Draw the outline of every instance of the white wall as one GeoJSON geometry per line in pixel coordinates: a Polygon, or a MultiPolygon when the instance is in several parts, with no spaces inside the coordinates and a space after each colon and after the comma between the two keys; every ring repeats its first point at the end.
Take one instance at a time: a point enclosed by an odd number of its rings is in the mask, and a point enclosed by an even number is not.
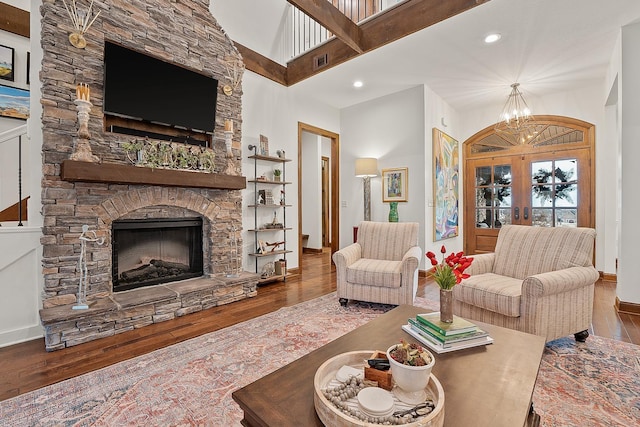
{"type": "Polygon", "coordinates": [[[622,27],[622,58],[621,69],[618,75],[621,88],[619,100],[621,116],[621,190],[621,213],[620,217],[621,235],[619,245],[619,266],[617,280],[617,294],[620,300],[624,302],[640,304],[640,288],[638,284],[636,266],[637,260],[640,255],[640,227],[637,222],[640,217],[640,200],[637,189],[640,178],[640,169],[637,162],[640,157],[640,100],[638,96],[640,92],[640,23],[622,27]]]}
{"type": "MultiPolygon", "coordinates": [[[[340,200],[340,248],[352,243],[352,227],[357,225],[364,219],[363,190],[362,178],[355,177],[355,159],[363,157],[377,157],[380,172],[386,168],[408,167],[408,202],[398,204],[399,221],[404,222],[420,222],[420,247],[425,248],[424,234],[427,227],[425,220],[425,145],[431,138],[426,138],[424,125],[425,103],[423,86],[416,87],[341,110],[340,200]]],[[[371,179],[371,221],[388,221],[389,205],[382,202],[382,182],[380,175],[371,179]]]]}
{"type": "MultiPolygon", "coordinates": [[[[248,145],[258,143],[260,133],[268,137],[270,152],[274,154],[277,149],[284,149],[287,157],[293,161],[286,163],[286,178],[293,183],[287,186],[286,195],[286,203],[293,206],[286,209],[287,226],[293,229],[287,232],[287,249],[294,252],[287,254],[287,268],[294,268],[299,266],[297,238],[299,232],[298,219],[298,185],[297,179],[298,161],[297,157],[298,143],[298,121],[336,133],[340,133],[340,118],[338,110],[298,96],[295,87],[288,88],[247,71],[244,75],[242,83],[243,96],[242,133],[243,175],[249,177],[253,175],[253,162],[246,158],[249,153],[248,145]]],[[[243,193],[243,230],[253,229],[254,217],[253,209],[246,206],[253,203],[253,189],[251,185],[243,193]]],[[[254,240],[253,233],[243,231],[244,268],[254,272],[255,259],[246,255],[254,250],[254,240]]],[[[274,212],[268,212],[265,217],[272,218],[274,212]]],[[[258,267],[260,272],[261,262],[270,260],[261,260],[258,267]]]]}
{"type": "Polygon", "coordinates": [[[301,184],[302,192],[302,228],[301,233],[309,235],[307,248],[322,249],[322,172],[321,167],[322,145],[322,137],[308,132],[303,132],[302,139],[302,180],[301,184]]]}

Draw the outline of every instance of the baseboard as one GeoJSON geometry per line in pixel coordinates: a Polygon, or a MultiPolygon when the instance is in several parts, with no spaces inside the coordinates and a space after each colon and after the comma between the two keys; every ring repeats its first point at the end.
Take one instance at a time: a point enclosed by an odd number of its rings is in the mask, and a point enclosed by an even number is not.
{"type": "Polygon", "coordinates": [[[616,297],[615,307],[619,313],[623,313],[633,315],[640,315],[640,304],[636,303],[620,301],[619,297],[616,297]]]}
{"type": "Polygon", "coordinates": [[[323,249],[321,248],[313,248],[303,247],[303,253],[312,253],[316,254],[323,253],[323,249]]]}
{"type": "Polygon", "coordinates": [[[605,273],[601,271],[599,271],[600,278],[604,281],[611,282],[617,282],[617,275],[615,274],[609,273],[605,273]]]}

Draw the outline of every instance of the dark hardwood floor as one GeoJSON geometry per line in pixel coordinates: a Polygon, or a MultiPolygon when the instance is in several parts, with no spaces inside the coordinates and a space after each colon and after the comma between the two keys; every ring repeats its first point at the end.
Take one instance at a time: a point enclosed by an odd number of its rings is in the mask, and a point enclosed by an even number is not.
{"type": "MultiPolygon", "coordinates": [[[[257,297],[215,308],[88,343],[49,353],[45,352],[43,338],[0,349],[0,401],[54,383],[98,369],[157,349],[247,320],[275,310],[324,295],[335,290],[335,273],[332,269],[329,253],[319,254],[304,254],[302,261],[302,272],[284,281],[259,287],[257,297]]],[[[617,313],[614,307],[615,297],[615,283],[600,280],[596,286],[593,323],[590,333],[601,336],[636,344],[640,344],[640,316],[633,316],[617,313]]],[[[424,278],[420,278],[418,295],[427,298],[438,299],[438,289],[434,283],[424,278]]]]}

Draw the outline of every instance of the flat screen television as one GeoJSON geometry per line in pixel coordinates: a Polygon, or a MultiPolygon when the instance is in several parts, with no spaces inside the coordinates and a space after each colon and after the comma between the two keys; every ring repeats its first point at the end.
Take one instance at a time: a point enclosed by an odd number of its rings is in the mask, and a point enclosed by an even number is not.
{"type": "Polygon", "coordinates": [[[200,132],[214,133],[218,82],[213,78],[132,50],[110,42],[105,42],[104,61],[105,65],[104,82],[104,113],[126,118],[133,119],[200,132]]]}

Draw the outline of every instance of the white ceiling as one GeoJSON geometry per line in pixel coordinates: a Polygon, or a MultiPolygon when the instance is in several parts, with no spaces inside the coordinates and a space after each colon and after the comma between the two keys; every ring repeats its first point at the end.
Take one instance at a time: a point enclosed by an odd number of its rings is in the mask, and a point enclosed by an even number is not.
{"type": "MultiPolygon", "coordinates": [[[[538,97],[548,94],[602,83],[621,27],[640,20],[640,0],[492,0],[487,3],[312,77],[293,86],[292,90],[338,108],[343,108],[421,84],[427,85],[453,108],[462,111],[505,101],[512,82],[519,82],[524,95],[538,97]],[[500,32],[503,39],[492,45],[485,45],[482,39],[490,32],[500,32]],[[352,82],[357,79],[362,80],[365,86],[359,89],[352,88],[352,82]]],[[[282,34],[286,32],[285,18],[288,7],[286,0],[212,0],[212,12],[231,38],[275,60],[282,54],[282,34]]]]}

